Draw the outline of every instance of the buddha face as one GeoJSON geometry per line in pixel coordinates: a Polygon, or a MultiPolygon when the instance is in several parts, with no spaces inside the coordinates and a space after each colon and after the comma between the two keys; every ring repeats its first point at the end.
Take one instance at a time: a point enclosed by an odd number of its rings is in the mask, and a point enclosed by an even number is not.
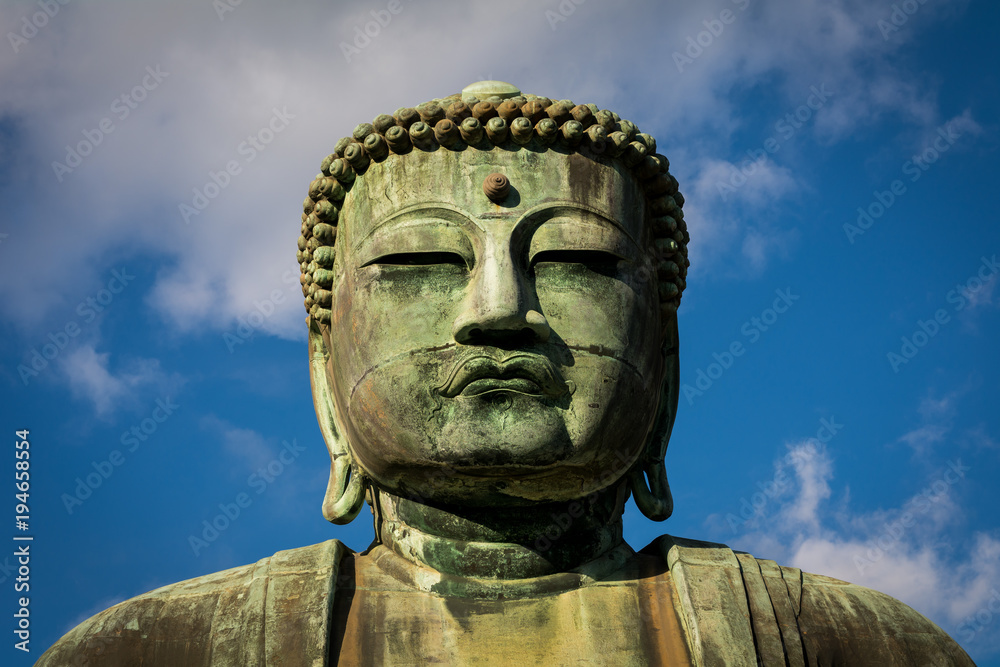
{"type": "Polygon", "coordinates": [[[375,163],[358,179],[344,201],[338,229],[331,321],[322,334],[331,356],[326,369],[337,426],[360,467],[384,490],[437,502],[510,506],[581,498],[620,479],[640,455],[655,417],[663,371],[659,314],[639,186],[624,168],[557,151],[416,151],[375,163]],[[497,205],[484,194],[483,181],[493,172],[510,180],[510,194],[497,205]]]}

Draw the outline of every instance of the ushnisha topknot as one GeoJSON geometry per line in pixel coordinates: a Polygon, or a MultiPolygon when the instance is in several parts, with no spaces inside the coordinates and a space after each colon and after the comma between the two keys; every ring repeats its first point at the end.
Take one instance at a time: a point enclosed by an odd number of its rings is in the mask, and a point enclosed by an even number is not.
{"type": "Polygon", "coordinates": [[[297,257],[300,264],[302,288],[307,312],[320,323],[329,324],[331,315],[334,252],[340,208],[356,177],[363,175],[372,160],[382,162],[390,153],[403,155],[413,150],[461,149],[467,146],[486,151],[498,146],[513,150],[533,143],[538,150],[554,144],[590,157],[613,158],[626,166],[639,182],[646,196],[662,317],[666,321],[675,314],[687,281],[689,235],[682,211],[684,200],[675,178],[669,172],[668,158],[656,152],[655,138],[639,131],[635,124],[593,104],[581,104],[532,95],[524,95],[513,85],[496,81],[482,81],[466,87],[462,93],[426,102],[413,108],[404,107],[356,126],[351,136],[338,140],[332,153],[325,158],[304,202],[297,257]]]}

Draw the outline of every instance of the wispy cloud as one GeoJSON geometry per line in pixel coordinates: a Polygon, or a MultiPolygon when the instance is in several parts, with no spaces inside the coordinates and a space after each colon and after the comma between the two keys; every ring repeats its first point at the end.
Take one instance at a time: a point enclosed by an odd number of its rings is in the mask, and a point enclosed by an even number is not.
{"type": "Polygon", "coordinates": [[[937,451],[941,450],[940,444],[947,442],[948,436],[952,434],[959,400],[973,388],[972,382],[968,382],[962,386],[937,397],[932,389],[921,400],[917,410],[920,417],[920,425],[901,435],[897,441],[910,447],[916,457],[927,460],[937,451]]]}
{"type": "MultiPolygon", "coordinates": [[[[833,144],[893,113],[914,126],[935,126],[940,121],[935,83],[893,60],[896,50],[966,3],[930,3],[888,42],[875,26],[887,9],[855,0],[791,3],[721,2],[680,6],[647,1],[632,3],[629,14],[643,21],[622,21],[619,4],[586,2],[553,32],[544,12],[559,5],[513,0],[498,14],[490,3],[432,4],[401,12],[353,62],[320,66],[370,18],[367,7],[331,9],[319,1],[287,7],[245,4],[221,23],[209,3],[189,0],[162,4],[89,3],[68,8],[17,56],[0,61],[1,111],[18,129],[14,159],[24,167],[24,190],[36,202],[55,196],[75,213],[53,217],[43,206],[20,211],[21,227],[3,243],[7,257],[0,267],[0,306],[13,320],[37,322],[77,298],[61,277],[74,274],[76,285],[86,285],[109,256],[151,257],[166,264],[157,277],[148,307],[182,331],[229,327],[294,271],[293,247],[299,222],[296,207],[323,156],[358,123],[404,105],[455,92],[481,75],[481,60],[454,61],[453,53],[503,53],[503,68],[490,72],[539,94],[573,97],[623,111],[660,139],[690,197],[692,234],[706,240],[692,246],[695,273],[725,264],[756,272],[794,243],[794,228],[770,228],[753,219],[753,208],[788,197],[806,186],[793,153],[782,150],[781,161],[767,162],[734,196],[735,210],[721,210],[706,202],[714,184],[750,147],[734,146],[733,137],[745,124],[740,100],[762,81],[780,81],[788,110],[794,112],[812,86],[824,83],[834,93],[801,130],[803,137],[833,144]],[[661,63],[723,8],[747,7],[690,69],[636,67],[634,63],[661,63]],[[80,166],[58,183],[51,167],[108,116],[115,125],[80,166]],[[236,159],[242,168],[196,218],[186,225],[177,210],[236,159]],[[287,107],[295,120],[250,162],[238,147],[266,126],[275,108],[287,107]],[[156,68],[169,73],[126,118],[112,106],[156,68]],[[509,49],[511,33],[524,44],[545,43],[548,52],[567,54],[539,68],[536,49],[509,49]],[[62,272],[36,272],[32,252],[15,252],[14,238],[24,248],[46,247],[47,261],[62,272]],[[400,75],[417,54],[421,64],[418,74],[400,75]],[[713,238],[727,241],[708,254],[713,238]],[[469,25],[490,27],[473,31],[459,28],[469,25]],[[588,57],[576,57],[583,42],[588,57]],[[30,284],[14,278],[31,274],[30,284]]],[[[302,336],[300,300],[289,297],[263,327],[266,333],[288,337],[302,336]]]]}
{"type": "Polygon", "coordinates": [[[279,448],[271,445],[265,437],[252,429],[235,426],[227,421],[214,415],[207,415],[201,419],[201,427],[218,435],[225,450],[235,459],[241,463],[238,476],[245,476],[246,470],[253,470],[266,466],[275,456],[279,448]]]}
{"type": "Polygon", "coordinates": [[[828,450],[812,441],[789,445],[789,455],[776,462],[776,467],[788,467],[791,481],[784,487],[766,520],[745,524],[751,529],[733,542],[761,557],[773,558],[811,572],[823,574],[876,589],[901,599],[931,618],[954,634],[964,619],[988,601],[991,587],[1000,586],[1000,535],[976,533],[970,542],[956,542],[955,526],[961,523],[965,511],[961,505],[959,489],[975,472],[959,458],[951,459],[929,476],[922,489],[895,508],[866,511],[853,511],[847,489],[835,491],[836,468],[828,450]]]}
{"type": "Polygon", "coordinates": [[[934,445],[943,441],[945,437],[950,431],[950,427],[939,424],[929,424],[920,427],[900,436],[899,441],[904,443],[913,449],[915,454],[925,456],[931,452],[934,445]]]}
{"type": "Polygon", "coordinates": [[[160,382],[165,378],[160,369],[159,361],[155,359],[132,359],[116,372],[110,369],[111,354],[107,352],[98,353],[92,345],[82,345],[66,355],[62,368],[69,381],[70,388],[76,397],[91,401],[98,416],[104,417],[109,415],[122,404],[135,405],[134,391],[141,386],[160,382]]]}
{"type": "Polygon", "coordinates": [[[984,282],[982,287],[977,290],[966,288],[964,294],[969,302],[969,307],[973,309],[980,307],[993,305],[993,294],[998,278],[997,274],[994,274],[984,282]]]}

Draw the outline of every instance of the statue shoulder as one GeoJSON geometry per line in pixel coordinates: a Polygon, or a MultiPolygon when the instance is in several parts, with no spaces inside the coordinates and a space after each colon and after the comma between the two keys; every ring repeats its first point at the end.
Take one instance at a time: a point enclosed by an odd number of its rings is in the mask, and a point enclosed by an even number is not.
{"type": "Polygon", "coordinates": [[[970,657],[944,630],[905,603],[882,592],[826,576],[801,572],[801,609],[797,620],[807,655],[820,652],[846,664],[918,665],[974,665],[970,657]],[[851,637],[849,642],[842,641],[844,637],[851,637]]]}
{"type": "Polygon", "coordinates": [[[276,553],[253,564],[233,568],[165,586],[110,607],[78,625],[41,656],[35,667],[146,665],[268,665],[273,654],[320,656],[326,651],[326,629],[341,560],[352,552],[336,539],[321,544],[276,553]]]}
{"type": "Polygon", "coordinates": [[[794,665],[821,664],[882,665],[973,665],[971,659],[951,637],[922,615],[897,599],[868,588],[824,576],[811,574],[717,544],[684,539],[665,535],[646,548],[658,551],[665,558],[678,591],[679,608],[689,639],[689,644],[698,664],[794,665]]]}

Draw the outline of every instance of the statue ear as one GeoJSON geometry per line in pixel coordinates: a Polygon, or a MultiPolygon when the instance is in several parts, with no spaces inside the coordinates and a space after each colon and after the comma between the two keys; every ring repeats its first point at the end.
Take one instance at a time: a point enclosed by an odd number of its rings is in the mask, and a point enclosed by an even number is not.
{"type": "Polygon", "coordinates": [[[313,401],[320,429],[331,457],[331,472],[322,507],[324,517],[334,524],[347,524],[355,518],[364,503],[364,486],[360,469],[355,464],[337,417],[327,369],[332,355],[324,339],[318,322],[310,316],[309,321],[309,364],[313,401]]]}
{"type": "Polygon", "coordinates": [[[645,516],[656,521],[666,520],[672,513],[673,503],[666,472],[664,459],[678,405],[680,384],[679,379],[679,341],[676,314],[665,327],[662,348],[664,371],[657,416],[647,441],[644,453],[631,472],[629,482],[636,504],[645,516]]]}

